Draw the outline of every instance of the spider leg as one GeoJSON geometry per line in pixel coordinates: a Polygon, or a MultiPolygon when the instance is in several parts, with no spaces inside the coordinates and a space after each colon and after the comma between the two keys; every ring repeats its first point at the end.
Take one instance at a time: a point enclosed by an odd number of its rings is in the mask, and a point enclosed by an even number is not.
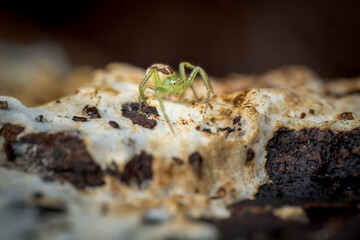
{"type": "Polygon", "coordinates": [[[161,84],[159,75],[156,69],[151,69],[145,78],[141,83],[139,86],[139,92],[140,92],[139,96],[139,100],[140,108],[139,106],[140,111],[142,110],[142,106],[143,100],[146,107],[147,105],[144,92],[148,88],[154,90],[155,90],[155,94],[158,100],[161,110],[168,125],[172,132],[172,133],[176,134],[175,133],[172,127],[169,119],[165,111],[165,108],[163,104],[163,100],[160,94],[160,92],[161,84]],[[152,76],[154,81],[155,86],[149,85],[145,85],[150,79],[152,76]]]}
{"type": "Polygon", "coordinates": [[[154,82],[155,80],[155,85],[156,85],[160,82],[159,75],[156,69],[151,69],[139,86],[139,99],[138,97],[139,105],[140,105],[139,108],[141,111],[143,102],[145,106],[148,106],[147,101],[146,103],[145,92],[146,88],[149,88],[154,90],[156,90],[148,85],[145,85],[150,79],[153,75],[154,82]]]}
{"type": "Polygon", "coordinates": [[[185,68],[186,67],[192,70],[194,70],[196,68],[200,68],[200,73],[203,78],[205,84],[206,85],[205,81],[206,82],[208,82],[208,85],[212,93],[213,93],[213,90],[210,81],[208,79],[206,72],[200,67],[195,66],[187,62],[184,62],[180,63],[180,74],[184,76],[184,77],[186,81],[185,68]]]}
{"type": "Polygon", "coordinates": [[[199,74],[199,71],[202,78],[207,89],[207,93],[206,104],[203,113],[206,113],[209,103],[210,99],[210,94],[212,91],[212,87],[205,71],[200,67],[193,66],[193,65],[187,62],[182,62],[179,67],[181,76],[183,80],[183,76],[185,76],[185,67],[192,69],[192,71],[188,78],[186,82],[186,88],[190,86],[192,86],[192,84],[198,72],[199,74]]]}
{"type": "MultiPolygon", "coordinates": [[[[183,95],[185,91],[188,86],[187,83],[188,81],[186,75],[184,63],[183,61],[181,64],[180,62],[179,69],[181,79],[183,82],[183,88],[184,90],[183,95]]],[[[194,87],[192,86],[194,85],[190,85],[191,88],[196,99],[196,100],[200,100],[200,99],[197,94],[194,87]]]]}
{"type": "Polygon", "coordinates": [[[175,133],[174,129],[173,129],[169,119],[165,111],[165,108],[163,104],[163,100],[160,94],[160,92],[158,88],[155,91],[156,96],[158,100],[160,107],[166,121],[166,122],[171,130],[171,131],[174,135],[175,133]]]}

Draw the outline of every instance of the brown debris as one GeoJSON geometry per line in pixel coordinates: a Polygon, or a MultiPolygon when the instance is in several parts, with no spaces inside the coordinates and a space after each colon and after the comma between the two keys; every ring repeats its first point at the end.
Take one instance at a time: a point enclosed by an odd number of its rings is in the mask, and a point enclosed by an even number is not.
{"type": "Polygon", "coordinates": [[[309,109],[309,113],[312,114],[316,113],[315,112],[315,110],[313,109],[309,109]]]}
{"type": "Polygon", "coordinates": [[[3,148],[4,150],[8,161],[14,161],[16,157],[12,144],[17,142],[16,137],[17,139],[17,135],[24,131],[24,127],[17,125],[9,123],[5,123],[3,127],[0,130],[0,137],[1,135],[4,137],[5,141],[3,144],[3,148]]]}
{"type": "Polygon", "coordinates": [[[4,137],[5,141],[11,143],[16,142],[17,135],[24,131],[24,127],[22,127],[22,126],[9,123],[5,123],[1,129],[0,130],[0,135],[2,135],[4,137]]]}
{"type": "Polygon", "coordinates": [[[306,117],[306,113],[302,112],[300,116],[301,119],[304,119],[306,117]]]}
{"type": "Polygon", "coordinates": [[[157,121],[154,119],[150,119],[147,117],[155,117],[159,116],[159,115],[156,108],[154,107],[143,107],[142,111],[140,113],[139,108],[139,103],[131,102],[133,103],[127,103],[123,105],[121,110],[124,117],[129,118],[130,118],[133,124],[136,124],[142,126],[142,127],[152,129],[157,125],[157,121]]]}
{"type": "Polygon", "coordinates": [[[139,111],[140,105],[139,107],[139,103],[133,102],[129,102],[131,103],[126,103],[122,105],[122,109],[121,110],[124,117],[129,118],[133,118],[140,114],[139,112],[144,113],[145,113],[147,117],[153,116],[158,117],[159,115],[157,109],[154,107],[145,107],[143,104],[141,111],[139,111]]]}
{"type": "Polygon", "coordinates": [[[141,183],[145,180],[151,180],[153,176],[152,167],[153,159],[152,155],[148,155],[143,150],[140,155],[136,155],[132,160],[127,163],[123,172],[121,175],[121,181],[125,183],[126,184],[130,184],[131,180],[136,180],[138,186],[141,186],[141,183]]]}
{"type": "Polygon", "coordinates": [[[77,116],[73,116],[72,119],[74,121],[86,122],[87,120],[87,118],[77,116]]]}
{"type": "Polygon", "coordinates": [[[43,133],[34,133],[26,135],[19,140],[19,144],[25,145],[27,150],[23,154],[25,159],[42,167],[45,172],[45,178],[49,180],[66,180],[73,184],[76,188],[80,188],[100,186],[104,184],[103,173],[100,167],[92,158],[86,149],[86,147],[82,139],[75,136],[69,135],[63,132],[51,134],[43,133]]]}
{"type": "Polygon", "coordinates": [[[247,157],[246,161],[249,162],[253,160],[255,156],[255,153],[253,149],[249,149],[247,152],[247,157]]]}
{"type": "Polygon", "coordinates": [[[92,119],[101,118],[101,116],[98,111],[96,107],[95,106],[91,107],[88,106],[90,105],[86,105],[83,109],[83,114],[88,116],[88,117],[92,119]]]}
{"type": "Polygon", "coordinates": [[[360,157],[356,149],[360,149],[360,127],[350,131],[336,132],[326,129],[322,130],[315,128],[297,131],[281,128],[268,143],[266,148],[267,152],[267,161],[265,166],[270,179],[272,183],[261,186],[259,192],[259,196],[278,197],[297,197],[314,199],[351,198],[355,198],[360,199],[360,157]],[[281,159],[287,159],[285,162],[281,159]]]}
{"type": "Polygon", "coordinates": [[[189,160],[188,160],[192,167],[195,174],[200,178],[201,178],[201,173],[202,161],[203,161],[201,156],[198,152],[194,152],[196,153],[192,153],[189,157],[189,160]]]}
{"type": "Polygon", "coordinates": [[[110,124],[113,128],[118,129],[120,128],[119,124],[117,122],[113,121],[109,121],[109,126],[110,124]]]}
{"type": "Polygon", "coordinates": [[[0,110],[7,110],[8,108],[8,102],[6,101],[0,101],[0,110]]]}
{"type": "Polygon", "coordinates": [[[154,107],[141,107],[143,108],[142,111],[144,113],[148,116],[147,117],[153,116],[154,117],[159,117],[159,115],[157,109],[154,107]]]}
{"type": "Polygon", "coordinates": [[[149,119],[144,116],[145,115],[141,115],[139,116],[134,117],[136,118],[131,118],[133,124],[136,124],[141,126],[145,128],[153,129],[157,124],[157,121],[153,119],[149,119]]]}

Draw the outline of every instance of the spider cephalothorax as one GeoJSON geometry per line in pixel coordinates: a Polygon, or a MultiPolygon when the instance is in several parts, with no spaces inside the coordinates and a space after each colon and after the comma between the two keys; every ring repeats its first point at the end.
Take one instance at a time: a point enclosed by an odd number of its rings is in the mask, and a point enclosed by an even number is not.
{"type": "Polygon", "coordinates": [[[146,99],[144,93],[147,88],[154,90],[162,111],[165,119],[171,130],[174,134],[174,131],[171,125],[165,110],[162,99],[161,94],[176,94],[183,93],[189,86],[193,90],[194,96],[198,99],[197,95],[194,88],[192,84],[197,74],[200,73],[201,76],[207,89],[207,93],[206,104],[203,113],[205,113],[207,109],[210,99],[210,94],[212,89],[206,73],[201,67],[195,66],[191,64],[186,62],[182,62],[179,66],[179,75],[175,73],[171,67],[167,65],[161,64],[155,64],[150,66],[146,71],[146,76],[142,82],[139,87],[140,94],[139,96],[140,110],[142,104],[147,105],[146,99]],[[185,67],[186,67],[192,70],[189,76],[187,78],[185,71],[185,67]],[[145,85],[150,80],[152,81],[153,85],[145,85]]]}

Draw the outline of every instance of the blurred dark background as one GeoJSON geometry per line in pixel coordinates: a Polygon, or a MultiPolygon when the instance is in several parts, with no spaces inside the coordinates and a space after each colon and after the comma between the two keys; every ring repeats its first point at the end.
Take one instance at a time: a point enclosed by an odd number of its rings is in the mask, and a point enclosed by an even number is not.
{"type": "Polygon", "coordinates": [[[344,76],[349,77],[360,75],[360,1],[321,0],[315,1],[272,1],[264,0],[242,1],[191,1],[187,0],[175,1],[160,1],[86,0],[18,1],[0,1],[0,40],[10,42],[25,44],[47,40],[57,42],[64,50],[73,66],[88,65],[95,67],[102,67],[113,61],[127,62],[144,68],[154,62],[162,62],[177,66],[180,61],[186,60],[204,67],[212,76],[223,76],[231,72],[236,72],[248,74],[259,73],[284,65],[295,64],[302,64],[314,69],[321,77],[330,78],[344,76]]]}

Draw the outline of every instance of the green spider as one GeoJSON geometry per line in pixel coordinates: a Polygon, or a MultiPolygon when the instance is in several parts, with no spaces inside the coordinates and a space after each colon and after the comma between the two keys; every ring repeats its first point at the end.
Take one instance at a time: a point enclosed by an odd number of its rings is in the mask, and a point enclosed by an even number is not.
{"type": "Polygon", "coordinates": [[[161,110],[168,125],[172,132],[175,133],[170,122],[165,110],[162,99],[161,94],[174,94],[176,95],[185,92],[188,87],[191,87],[192,90],[196,99],[199,100],[195,90],[192,84],[197,74],[200,73],[201,76],[207,89],[206,104],[203,113],[205,114],[209,104],[210,99],[210,95],[212,88],[209,80],[205,71],[201,67],[195,66],[187,62],[183,62],[179,64],[179,71],[180,75],[176,74],[170,66],[162,64],[154,64],[149,67],[146,71],[146,76],[139,86],[139,99],[140,109],[142,109],[142,104],[148,106],[144,93],[147,88],[154,90],[160,106],[161,110]],[[185,67],[192,70],[189,76],[187,78],[185,71],[185,67]],[[145,85],[151,79],[154,85],[145,85]]]}

